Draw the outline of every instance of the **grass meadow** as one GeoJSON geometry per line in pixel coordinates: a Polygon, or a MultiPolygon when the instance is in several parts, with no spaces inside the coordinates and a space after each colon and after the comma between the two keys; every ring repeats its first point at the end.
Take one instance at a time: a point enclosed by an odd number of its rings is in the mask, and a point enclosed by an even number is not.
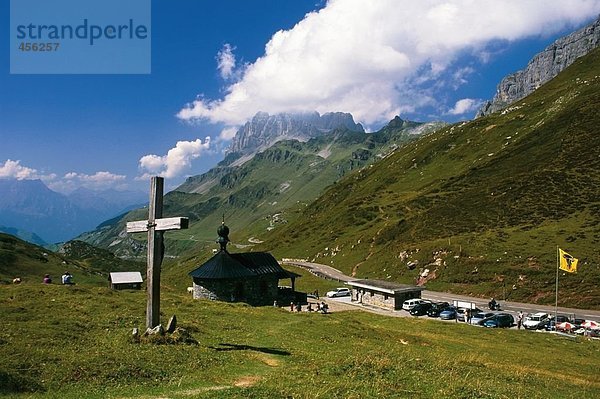
{"type": "MultiPolygon", "coordinates": [[[[112,291],[105,287],[45,285],[35,283],[0,286],[0,395],[18,398],[385,398],[566,398],[599,397],[600,341],[568,340],[551,335],[509,330],[491,330],[430,320],[388,317],[360,311],[346,311],[325,315],[310,313],[291,313],[284,308],[263,307],[255,308],[242,304],[231,304],[192,299],[183,290],[164,286],[161,304],[161,320],[165,323],[172,314],[176,314],[180,325],[191,333],[199,345],[162,345],[133,342],[130,338],[133,327],[143,327],[146,297],[144,291],[112,291]]],[[[305,284],[315,277],[306,276],[305,284]]]]}

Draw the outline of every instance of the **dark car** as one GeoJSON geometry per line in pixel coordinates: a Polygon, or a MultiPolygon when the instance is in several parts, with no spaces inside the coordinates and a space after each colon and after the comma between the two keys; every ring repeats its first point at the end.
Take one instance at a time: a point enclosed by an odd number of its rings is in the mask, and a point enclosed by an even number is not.
{"type": "Polygon", "coordinates": [[[490,328],[507,328],[511,327],[514,323],[514,319],[512,315],[505,313],[498,313],[481,321],[479,325],[490,328]]]}
{"type": "MultiPolygon", "coordinates": [[[[556,318],[557,323],[570,322],[570,318],[568,316],[564,315],[557,315],[556,318]]],[[[550,317],[551,320],[554,320],[554,316],[550,317]]]]}
{"type": "Polygon", "coordinates": [[[574,329],[577,329],[581,327],[581,325],[587,320],[580,318],[574,318],[571,322],[574,326],[573,330],[574,329]]]}
{"type": "Polygon", "coordinates": [[[433,303],[432,306],[427,312],[428,317],[439,317],[441,312],[450,306],[450,304],[446,302],[436,302],[438,303],[433,303]]]}
{"type": "Polygon", "coordinates": [[[599,338],[600,338],[600,329],[592,329],[587,331],[588,335],[588,337],[599,338]]]}
{"type": "Polygon", "coordinates": [[[451,320],[456,318],[457,311],[456,307],[452,306],[449,306],[440,313],[440,319],[445,320],[451,320]]]}
{"type": "Polygon", "coordinates": [[[424,302],[426,303],[422,303],[418,304],[412,308],[409,312],[410,314],[414,316],[418,316],[425,315],[427,312],[433,305],[432,303],[424,302]]]}
{"type": "Polygon", "coordinates": [[[556,324],[553,319],[554,318],[549,318],[545,320],[538,325],[537,330],[555,331],[556,329],[556,324]]]}

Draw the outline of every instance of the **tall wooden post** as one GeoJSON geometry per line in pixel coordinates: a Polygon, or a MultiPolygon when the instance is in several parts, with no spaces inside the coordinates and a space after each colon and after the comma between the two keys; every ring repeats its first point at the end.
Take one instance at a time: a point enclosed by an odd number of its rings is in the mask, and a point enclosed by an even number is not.
{"type": "Polygon", "coordinates": [[[153,328],[160,324],[160,282],[161,266],[163,255],[163,232],[156,229],[156,220],[162,218],[164,182],[164,178],[155,176],[151,180],[149,209],[148,230],[147,263],[147,300],[146,323],[147,328],[153,328]]]}
{"type": "Polygon", "coordinates": [[[127,222],[126,232],[131,233],[136,233],[147,232],[147,274],[146,278],[147,286],[147,295],[146,324],[147,328],[154,328],[160,324],[160,284],[161,264],[163,259],[164,253],[163,235],[165,231],[187,229],[189,225],[189,219],[185,217],[162,218],[163,204],[164,178],[160,177],[152,177],[151,182],[149,208],[149,216],[148,220],[127,222]]]}

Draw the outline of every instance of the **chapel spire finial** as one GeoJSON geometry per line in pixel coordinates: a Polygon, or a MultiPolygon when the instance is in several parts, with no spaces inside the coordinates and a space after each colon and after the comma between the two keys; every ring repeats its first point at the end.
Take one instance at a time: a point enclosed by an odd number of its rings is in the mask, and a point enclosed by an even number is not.
{"type": "Polygon", "coordinates": [[[223,218],[221,226],[217,229],[217,233],[220,237],[216,240],[218,244],[219,242],[221,251],[226,251],[226,247],[228,242],[230,241],[228,237],[229,232],[229,228],[225,225],[225,216],[223,213],[223,218]]]}

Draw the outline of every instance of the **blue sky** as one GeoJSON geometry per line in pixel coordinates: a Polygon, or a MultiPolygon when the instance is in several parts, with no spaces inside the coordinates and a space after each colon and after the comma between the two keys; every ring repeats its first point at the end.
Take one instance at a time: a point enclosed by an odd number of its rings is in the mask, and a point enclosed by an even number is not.
{"type": "MultiPolygon", "coordinates": [[[[220,1],[175,0],[152,2],[152,72],[148,75],[10,75],[8,29],[1,30],[0,51],[4,56],[0,69],[0,177],[40,178],[57,191],[69,191],[81,185],[92,188],[147,188],[147,175],[162,174],[167,178],[167,187],[174,188],[190,175],[203,173],[223,158],[223,150],[235,129],[260,109],[269,112],[310,110],[352,112],[357,120],[374,131],[398,113],[404,119],[453,121],[472,118],[479,102],[491,98],[501,77],[525,66],[529,58],[557,38],[593,20],[600,10],[600,0],[471,2],[462,0],[378,1],[337,0],[328,2],[306,1],[220,1]]],[[[9,2],[1,2],[0,25],[9,25],[9,2]]]]}

